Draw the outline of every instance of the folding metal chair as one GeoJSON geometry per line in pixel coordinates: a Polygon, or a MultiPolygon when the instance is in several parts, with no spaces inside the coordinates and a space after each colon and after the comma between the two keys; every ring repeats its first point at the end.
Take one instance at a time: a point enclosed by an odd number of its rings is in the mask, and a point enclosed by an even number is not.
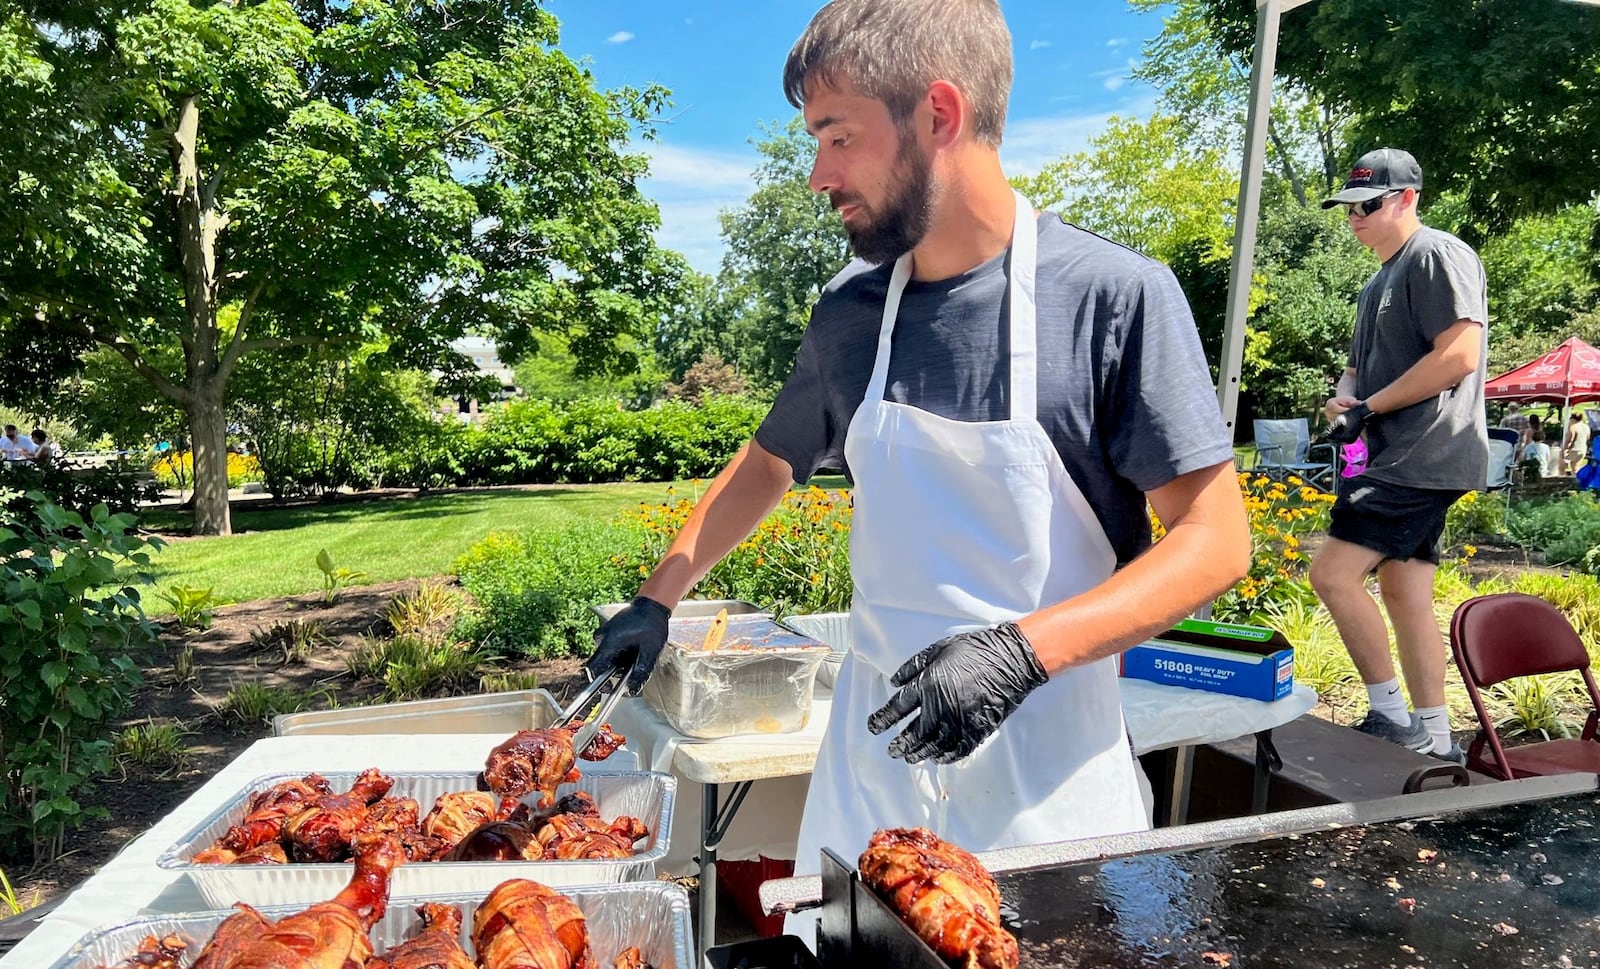
{"type": "Polygon", "coordinates": [[[1309,421],[1304,418],[1288,419],[1256,419],[1253,423],[1257,456],[1254,470],[1276,480],[1285,480],[1291,475],[1296,475],[1309,484],[1326,491],[1334,491],[1337,450],[1333,444],[1311,444],[1309,421]],[[1318,452],[1326,453],[1327,461],[1314,460],[1318,452]]]}
{"type": "Polygon", "coordinates": [[[1453,615],[1450,628],[1451,648],[1481,727],[1467,750],[1467,767],[1505,780],[1564,773],[1600,773],[1600,697],[1584,644],[1564,615],[1544,599],[1519,593],[1501,593],[1471,598],[1460,605],[1453,615]],[[1562,672],[1579,672],[1592,705],[1580,739],[1555,739],[1507,748],[1493,725],[1482,691],[1495,684],[1520,677],[1562,672]]]}

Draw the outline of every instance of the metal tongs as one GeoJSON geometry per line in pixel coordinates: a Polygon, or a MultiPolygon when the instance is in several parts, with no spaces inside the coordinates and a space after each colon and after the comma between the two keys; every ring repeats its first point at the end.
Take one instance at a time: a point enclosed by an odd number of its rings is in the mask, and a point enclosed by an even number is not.
{"type": "Polygon", "coordinates": [[[616,705],[627,693],[624,683],[629,668],[621,666],[615,666],[591,681],[588,685],[561,713],[552,723],[551,727],[567,727],[582,716],[598,701],[598,709],[573,736],[573,747],[575,754],[581,755],[598,733],[601,727],[610,717],[616,705]]]}

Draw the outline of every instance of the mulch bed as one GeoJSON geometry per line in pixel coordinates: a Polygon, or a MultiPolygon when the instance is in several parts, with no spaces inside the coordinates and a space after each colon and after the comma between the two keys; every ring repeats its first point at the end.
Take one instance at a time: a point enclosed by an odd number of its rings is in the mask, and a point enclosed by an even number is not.
{"type": "MultiPolygon", "coordinates": [[[[92,874],[125,845],[151,827],[255,741],[272,734],[268,723],[233,723],[219,711],[230,689],[240,682],[254,682],[303,692],[323,688],[332,690],[341,708],[380,701],[383,683],[368,679],[358,680],[348,672],[343,657],[366,636],[388,634],[383,612],[395,596],[416,590],[420,579],[343,589],[332,603],[324,603],[320,594],[263,600],[218,608],[208,630],[182,630],[170,621],[162,626],[160,651],[145,664],[146,685],[119,729],[152,719],[179,719],[189,730],[187,760],[180,769],[155,774],[132,768],[126,775],[107,778],[86,803],[106,808],[110,815],[67,835],[68,850],[61,857],[30,871],[7,871],[19,899],[28,905],[48,901],[92,874]],[[250,640],[256,631],[290,619],[314,620],[337,645],[314,656],[304,665],[287,665],[280,650],[263,650],[250,640]],[[175,671],[184,649],[192,649],[193,678],[181,683],[175,671]]],[[[563,698],[582,684],[581,660],[571,657],[541,662],[522,661],[498,664],[497,671],[533,670],[540,686],[563,698]]]]}

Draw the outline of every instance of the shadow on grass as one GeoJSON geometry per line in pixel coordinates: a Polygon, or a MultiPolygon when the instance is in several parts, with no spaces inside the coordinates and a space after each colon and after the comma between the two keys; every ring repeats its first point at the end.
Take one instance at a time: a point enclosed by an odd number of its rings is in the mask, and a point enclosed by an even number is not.
{"type": "MultiPolygon", "coordinates": [[[[336,500],[298,502],[283,506],[235,505],[230,516],[235,532],[254,532],[288,530],[315,524],[341,523],[359,520],[366,522],[404,521],[435,517],[442,514],[470,514],[488,510],[491,506],[509,501],[551,501],[578,495],[605,501],[604,492],[584,488],[551,487],[536,489],[477,489],[412,496],[344,496],[336,500]]],[[[149,531],[178,536],[188,535],[193,523],[193,512],[185,510],[153,509],[141,514],[141,524],[149,531]]]]}

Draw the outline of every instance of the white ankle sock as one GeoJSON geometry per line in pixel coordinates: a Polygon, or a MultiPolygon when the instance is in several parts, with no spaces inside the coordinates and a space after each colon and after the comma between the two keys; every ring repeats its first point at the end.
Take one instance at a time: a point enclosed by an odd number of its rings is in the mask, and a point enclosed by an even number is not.
{"type": "Polygon", "coordinates": [[[1393,678],[1386,682],[1366,685],[1372,710],[1382,713],[1398,725],[1405,726],[1410,725],[1410,716],[1405,697],[1402,692],[1398,678],[1393,678]]]}
{"type": "Polygon", "coordinates": [[[1434,743],[1433,752],[1438,753],[1445,753],[1450,750],[1452,742],[1449,725],[1447,706],[1441,706],[1425,708],[1417,708],[1416,713],[1423,726],[1427,729],[1434,743]]]}

